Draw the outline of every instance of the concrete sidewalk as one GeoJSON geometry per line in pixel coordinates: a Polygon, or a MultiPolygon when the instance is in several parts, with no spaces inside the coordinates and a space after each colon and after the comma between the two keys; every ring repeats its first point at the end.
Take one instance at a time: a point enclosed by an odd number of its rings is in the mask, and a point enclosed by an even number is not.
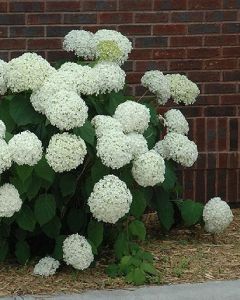
{"type": "Polygon", "coordinates": [[[21,299],[30,300],[44,299],[51,300],[95,300],[161,300],[240,300],[240,279],[235,281],[223,281],[203,283],[193,284],[184,284],[163,286],[145,287],[122,290],[113,290],[91,291],[81,294],[50,296],[28,296],[11,298],[9,297],[3,298],[8,300],[12,299],[21,300],[21,299]]]}

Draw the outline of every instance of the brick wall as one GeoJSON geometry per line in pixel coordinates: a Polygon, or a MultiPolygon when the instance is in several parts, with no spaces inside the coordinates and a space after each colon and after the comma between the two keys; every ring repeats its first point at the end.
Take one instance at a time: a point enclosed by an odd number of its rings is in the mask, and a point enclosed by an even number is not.
{"type": "Polygon", "coordinates": [[[139,95],[143,94],[143,89],[137,85],[144,71],[157,68],[165,72],[179,72],[185,74],[199,85],[202,95],[196,105],[180,108],[189,119],[191,127],[191,138],[197,143],[201,153],[197,163],[193,169],[184,171],[182,178],[185,188],[185,196],[203,201],[217,195],[231,202],[240,202],[240,143],[239,139],[240,125],[240,88],[239,84],[240,74],[240,32],[240,0],[107,0],[53,1],[49,0],[23,1],[1,1],[0,2],[0,57],[6,60],[10,59],[25,51],[36,51],[51,61],[72,56],[61,51],[62,37],[70,30],[79,28],[93,30],[100,28],[117,29],[131,38],[135,48],[124,68],[128,71],[128,80],[131,84],[131,92],[139,95]]]}

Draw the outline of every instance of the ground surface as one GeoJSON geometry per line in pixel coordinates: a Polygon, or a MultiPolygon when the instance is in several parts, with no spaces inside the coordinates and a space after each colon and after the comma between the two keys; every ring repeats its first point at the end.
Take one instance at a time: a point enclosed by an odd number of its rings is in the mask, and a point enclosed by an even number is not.
{"type": "MultiPolygon", "coordinates": [[[[160,234],[159,226],[154,215],[150,216],[148,228],[149,236],[147,242],[143,244],[144,248],[152,252],[155,257],[155,264],[160,273],[160,284],[167,284],[185,283],[196,282],[202,282],[211,280],[240,279],[240,209],[234,209],[234,221],[224,235],[220,236],[214,241],[210,235],[200,233],[199,227],[193,230],[179,229],[173,230],[167,237],[160,234]]],[[[54,276],[50,278],[40,278],[32,275],[33,266],[20,266],[12,264],[4,264],[0,265],[0,296],[9,295],[65,293],[78,293],[86,290],[105,289],[129,287],[122,279],[112,279],[107,276],[104,271],[106,266],[111,259],[111,255],[106,253],[103,260],[97,263],[96,267],[77,274],[70,268],[64,267],[54,276]]]]}

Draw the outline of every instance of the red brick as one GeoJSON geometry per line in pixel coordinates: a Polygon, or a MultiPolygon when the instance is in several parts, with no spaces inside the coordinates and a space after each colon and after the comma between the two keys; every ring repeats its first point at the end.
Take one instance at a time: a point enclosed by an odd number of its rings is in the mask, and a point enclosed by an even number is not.
{"type": "Polygon", "coordinates": [[[237,185],[240,183],[237,180],[237,170],[228,170],[228,181],[227,198],[228,202],[236,202],[237,198],[237,185]]]}
{"type": "Polygon", "coordinates": [[[205,20],[208,22],[218,22],[222,21],[224,22],[229,21],[233,21],[237,20],[237,11],[207,11],[205,16],[205,20]]]}
{"type": "Polygon", "coordinates": [[[222,95],[221,98],[221,104],[224,105],[229,105],[238,104],[239,106],[240,100],[240,95],[236,94],[232,95],[222,95]]]}
{"type": "Polygon", "coordinates": [[[141,79],[141,78],[143,75],[143,73],[139,73],[133,72],[131,74],[131,72],[127,74],[127,82],[131,83],[129,84],[134,83],[139,83],[141,79]]]}
{"type": "Polygon", "coordinates": [[[213,35],[211,36],[206,36],[204,40],[204,45],[207,46],[222,46],[227,45],[225,46],[237,45],[238,41],[237,40],[237,36],[235,35],[213,35]]]}
{"type": "Polygon", "coordinates": [[[223,8],[231,9],[234,8],[240,8],[240,1],[238,0],[223,0],[223,8]]]}
{"type": "Polygon", "coordinates": [[[147,60],[149,61],[137,61],[136,64],[136,71],[140,71],[144,72],[148,70],[150,70],[157,69],[162,71],[167,70],[167,61],[153,61],[147,60]]]}
{"type": "Polygon", "coordinates": [[[99,30],[102,29],[117,30],[117,25],[98,25],[90,24],[88,25],[83,25],[82,28],[84,30],[90,31],[94,33],[99,30]]]}
{"type": "Polygon", "coordinates": [[[151,26],[149,25],[120,25],[118,28],[118,29],[122,34],[127,35],[151,35],[151,26]]]}
{"type": "Polygon", "coordinates": [[[240,23],[226,23],[224,24],[223,24],[222,28],[222,32],[225,33],[240,33],[240,23]]]}
{"type": "Polygon", "coordinates": [[[71,13],[67,13],[69,14],[64,14],[64,24],[96,24],[97,20],[97,15],[94,13],[77,13],[79,14],[71,13]]]}
{"type": "Polygon", "coordinates": [[[207,118],[206,121],[206,132],[207,144],[206,142],[207,150],[210,151],[215,151],[216,149],[216,142],[217,138],[216,127],[216,119],[214,118],[207,118]]]}
{"type": "Polygon", "coordinates": [[[209,70],[216,70],[229,69],[233,69],[237,68],[237,61],[238,60],[230,58],[232,59],[219,59],[205,60],[203,65],[205,66],[202,68],[209,70]]]}
{"type": "Polygon", "coordinates": [[[207,83],[205,86],[205,93],[208,94],[223,94],[236,93],[236,86],[235,84],[223,83],[207,83]]]}
{"type": "Polygon", "coordinates": [[[47,51],[47,60],[50,62],[55,62],[59,60],[73,60],[75,57],[73,53],[72,52],[60,51],[54,51],[56,50],[52,51],[51,50],[47,51]]]}
{"type": "Polygon", "coordinates": [[[235,116],[236,114],[236,107],[234,106],[225,106],[227,107],[222,106],[218,106],[214,105],[216,106],[209,106],[205,107],[205,116],[214,117],[231,116],[235,116]]]}
{"type": "Polygon", "coordinates": [[[218,168],[223,169],[229,168],[228,167],[228,153],[219,153],[218,156],[218,168]]]}
{"type": "Polygon", "coordinates": [[[187,0],[155,0],[154,3],[154,10],[185,10],[187,7],[187,0]]]}
{"type": "Polygon", "coordinates": [[[8,50],[17,49],[25,49],[26,47],[26,40],[24,39],[2,39],[0,45],[0,49],[8,50]]]}
{"type": "Polygon", "coordinates": [[[196,121],[196,134],[195,141],[197,145],[198,149],[198,151],[205,151],[206,145],[205,137],[206,135],[206,125],[205,118],[197,118],[196,121]]]}
{"type": "Polygon", "coordinates": [[[75,12],[80,10],[80,1],[78,0],[74,1],[68,0],[70,1],[55,1],[47,0],[46,3],[46,11],[51,11],[55,12],[60,11],[66,12],[67,11],[75,11],[75,12]]]}
{"type": "Polygon", "coordinates": [[[227,48],[223,48],[223,56],[226,57],[239,57],[240,49],[240,47],[225,47],[227,48]]]}
{"type": "Polygon", "coordinates": [[[187,57],[190,58],[207,58],[216,57],[220,56],[220,48],[193,48],[191,49],[187,49],[187,57]]]}
{"type": "Polygon", "coordinates": [[[4,12],[2,13],[7,12],[7,0],[4,1],[4,0],[0,2],[0,12],[4,12]]]}
{"type": "Polygon", "coordinates": [[[240,70],[230,70],[232,71],[227,71],[223,72],[223,80],[226,81],[240,81],[240,70]]]}
{"type": "Polygon", "coordinates": [[[30,1],[9,1],[9,11],[12,12],[25,12],[23,13],[30,12],[43,12],[44,10],[44,2],[42,1],[32,1],[28,0],[30,1]]]}
{"type": "Polygon", "coordinates": [[[10,14],[2,13],[4,14],[0,14],[0,24],[3,25],[20,25],[25,24],[25,15],[23,14],[10,14]]]}
{"type": "Polygon", "coordinates": [[[28,40],[28,44],[27,46],[29,50],[40,49],[57,49],[61,48],[62,43],[60,39],[30,39],[28,40]]]}
{"type": "Polygon", "coordinates": [[[190,9],[198,10],[196,9],[202,10],[207,9],[205,10],[216,9],[220,9],[221,7],[221,0],[189,0],[188,2],[189,6],[189,10],[190,9]]]}
{"type": "Polygon", "coordinates": [[[154,37],[137,37],[135,40],[135,46],[141,48],[152,48],[167,47],[168,43],[168,39],[169,38],[160,36],[156,36],[154,37]]]}
{"type": "Polygon", "coordinates": [[[187,29],[185,25],[179,24],[167,24],[165,25],[154,25],[153,28],[153,35],[178,35],[185,34],[187,29]]]}
{"type": "Polygon", "coordinates": [[[202,44],[202,37],[200,36],[182,36],[180,37],[170,37],[170,46],[173,47],[192,47],[201,46],[202,44]]]}
{"type": "Polygon", "coordinates": [[[120,0],[119,3],[119,10],[136,11],[151,10],[152,8],[152,1],[154,0],[147,0],[149,1],[143,0],[130,0],[132,1],[126,0],[120,0]]]}
{"type": "Polygon", "coordinates": [[[117,8],[117,1],[115,0],[86,0],[82,1],[82,11],[109,11],[116,10],[117,8]]]}
{"type": "Polygon", "coordinates": [[[168,18],[169,14],[168,13],[158,12],[140,12],[135,14],[135,22],[138,23],[163,23],[168,22],[168,18]]]}
{"type": "Polygon", "coordinates": [[[229,152],[228,155],[228,168],[230,169],[234,169],[238,168],[239,164],[240,156],[238,151],[231,151],[233,152],[229,152]]]}
{"type": "Polygon", "coordinates": [[[153,58],[156,59],[166,59],[181,58],[185,58],[186,56],[186,50],[184,49],[179,49],[181,48],[173,49],[170,48],[166,49],[159,49],[153,50],[153,58]]]}
{"type": "Polygon", "coordinates": [[[119,13],[100,13],[99,16],[100,19],[100,23],[109,24],[116,24],[121,23],[119,24],[132,23],[133,21],[133,14],[130,12],[121,12],[119,13]]]}
{"type": "Polygon", "coordinates": [[[181,60],[177,61],[171,61],[170,64],[170,70],[177,70],[175,71],[184,70],[198,70],[202,69],[202,60],[181,60]]]}
{"type": "Polygon", "coordinates": [[[27,24],[36,25],[42,24],[40,25],[49,24],[56,24],[61,22],[61,15],[59,14],[29,14],[27,17],[27,24]]]}
{"type": "Polygon", "coordinates": [[[194,193],[195,187],[195,172],[193,170],[189,170],[187,169],[185,170],[184,171],[184,198],[189,199],[194,199],[195,197],[194,193]]]}
{"type": "Polygon", "coordinates": [[[10,27],[10,37],[43,37],[44,35],[44,26],[14,26],[10,27]]]}
{"type": "Polygon", "coordinates": [[[200,202],[205,202],[206,185],[205,180],[206,176],[205,175],[205,171],[199,170],[196,173],[196,179],[195,190],[196,188],[195,195],[195,199],[193,200],[200,202]]]}
{"type": "Polygon", "coordinates": [[[188,78],[194,82],[216,82],[220,81],[220,72],[216,71],[197,71],[193,72],[188,72],[188,78]]]}
{"type": "MultiPolygon", "coordinates": [[[[212,105],[219,104],[219,100],[220,96],[218,95],[206,95],[202,94],[198,97],[197,104],[200,105],[212,105]]],[[[191,77],[190,78],[191,80],[191,77]]]]}
{"type": "Polygon", "coordinates": [[[130,59],[141,60],[145,60],[152,59],[152,50],[150,49],[133,49],[129,56],[130,59]]]}
{"type": "Polygon", "coordinates": [[[214,24],[210,23],[210,24],[205,23],[203,24],[194,24],[188,25],[188,33],[191,34],[207,34],[220,33],[220,24],[214,24]]]}
{"type": "Polygon", "coordinates": [[[240,129],[238,125],[238,119],[236,118],[232,118],[229,120],[230,142],[230,151],[238,151],[238,139],[240,131],[240,129]]]}
{"type": "Polygon", "coordinates": [[[174,22],[180,22],[178,23],[187,22],[199,22],[203,21],[204,17],[204,13],[202,12],[193,12],[188,11],[184,12],[173,12],[171,16],[171,21],[174,22]]]}
{"type": "Polygon", "coordinates": [[[227,185],[227,171],[225,170],[217,170],[217,179],[216,177],[217,185],[217,195],[222,198],[220,199],[227,200],[228,200],[226,195],[227,185]]]}
{"type": "Polygon", "coordinates": [[[8,28],[6,27],[0,27],[0,38],[7,37],[8,35],[8,28]]]}
{"type": "Polygon", "coordinates": [[[193,117],[199,117],[203,116],[203,108],[199,106],[193,106],[191,107],[187,106],[179,107],[179,106],[175,108],[179,109],[180,109],[180,110],[184,115],[184,116],[188,118],[193,117]]]}

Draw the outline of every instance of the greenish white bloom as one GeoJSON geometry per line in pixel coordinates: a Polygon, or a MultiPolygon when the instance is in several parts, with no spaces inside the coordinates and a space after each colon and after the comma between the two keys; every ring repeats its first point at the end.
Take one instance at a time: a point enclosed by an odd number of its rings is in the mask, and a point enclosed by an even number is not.
{"type": "Polygon", "coordinates": [[[0,217],[12,217],[16,211],[17,213],[21,208],[22,204],[22,200],[20,198],[18,191],[12,184],[6,183],[0,187],[0,217]]]}
{"type": "Polygon", "coordinates": [[[35,266],[33,272],[34,275],[44,276],[47,277],[55,274],[57,269],[58,269],[60,265],[59,261],[54,259],[54,258],[47,256],[43,258],[39,260],[39,261],[35,266]]]}
{"type": "Polygon", "coordinates": [[[104,135],[105,132],[112,130],[114,131],[115,130],[123,133],[123,128],[120,122],[114,118],[110,117],[112,116],[100,115],[96,115],[91,121],[91,122],[95,129],[96,136],[99,138],[104,135]]]}
{"type": "Polygon", "coordinates": [[[0,121],[0,139],[4,139],[5,137],[6,132],[6,128],[5,124],[1,119],[0,121]]]}
{"type": "Polygon", "coordinates": [[[130,132],[132,133],[128,133],[127,136],[129,140],[130,145],[132,153],[134,159],[143,154],[147,152],[148,152],[148,146],[147,141],[143,135],[135,132],[130,132]]]}
{"type": "Polygon", "coordinates": [[[165,113],[164,116],[164,124],[167,128],[167,132],[175,132],[180,134],[187,135],[189,131],[189,126],[187,121],[183,114],[182,114],[180,110],[175,109],[171,109],[165,113]]]}
{"type": "Polygon", "coordinates": [[[0,175],[6,170],[10,168],[12,164],[12,160],[11,153],[10,153],[8,144],[2,139],[0,139],[0,175]]]}

